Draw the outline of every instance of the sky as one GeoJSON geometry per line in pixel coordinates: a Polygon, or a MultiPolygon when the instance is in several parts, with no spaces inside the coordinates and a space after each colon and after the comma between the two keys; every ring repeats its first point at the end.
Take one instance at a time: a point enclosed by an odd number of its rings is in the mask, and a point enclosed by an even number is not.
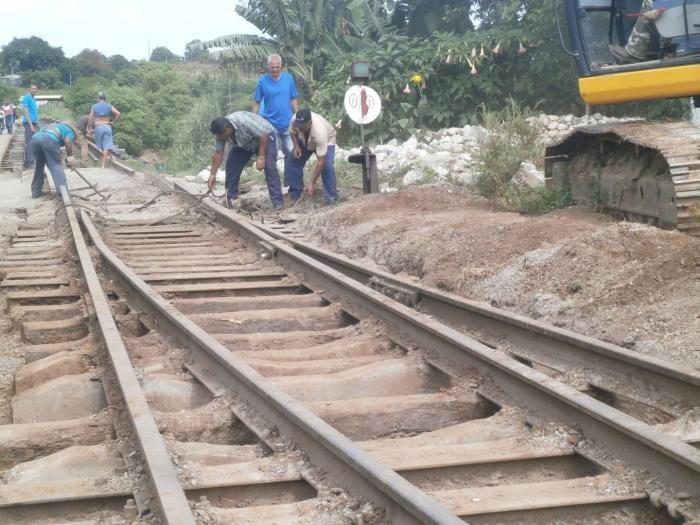
{"type": "Polygon", "coordinates": [[[148,59],[150,50],[161,45],[182,56],[188,42],[195,39],[206,40],[229,34],[242,33],[260,33],[255,27],[237,15],[234,10],[236,0],[197,0],[190,2],[177,0],[0,0],[0,9],[5,20],[13,20],[12,24],[5,24],[0,31],[0,46],[7,44],[14,38],[37,36],[45,40],[53,47],[61,47],[68,58],[74,56],[84,49],[96,49],[107,56],[120,54],[129,59],[148,59]]]}

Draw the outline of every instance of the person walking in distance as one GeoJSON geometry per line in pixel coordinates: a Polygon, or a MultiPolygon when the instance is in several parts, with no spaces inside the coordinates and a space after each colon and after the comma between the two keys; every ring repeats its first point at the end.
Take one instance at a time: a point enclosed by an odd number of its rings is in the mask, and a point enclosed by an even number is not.
{"type": "Polygon", "coordinates": [[[273,54],[268,57],[268,73],[261,76],[258,81],[254,95],[254,101],[252,112],[263,116],[274,128],[277,134],[278,146],[282,149],[285,159],[284,164],[283,183],[285,187],[289,185],[287,169],[288,158],[294,149],[289,132],[289,125],[293,114],[297,112],[298,106],[298,95],[293,76],[288,73],[282,71],[282,58],[277,54],[273,54]]]}
{"type": "Polygon", "coordinates": [[[89,114],[87,130],[89,136],[94,136],[95,142],[97,146],[102,152],[102,168],[106,167],[108,160],[111,161],[113,154],[114,147],[113,138],[113,124],[121,117],[121,113],[114,106],[107,102],[105,93],[99,91],[98,96],[98,102],[93,105],[89,114]]]}
{"type": "Polygon", "coordinates": [[[66,165],[72,169],[75,165],[72,153],[72,144],[78,140],[79,133],[75,127],[65,122],[59,122],[50,124],[40,129],[32,136],[30,144],[35,160],[34,176],[31,184],[32,198],[38,198],[44,195],[43,188],[45,176],[44,171],[45,165],[49,168],[57,193],[60,193],[60,187],[66,185],[66,178],[61,159],[60,147],[64,146],[66,151],[66,165]]]}
{"type": "Polygon", "coordinates": [[[216,175],[222,162],[225,161],[226,177],[225,181],[227,205],[231,207],[237,206],[238,188],[242,171],[254,153],[257,153],[255,167],[259,170],[264,170],[269,195],[275,209],[280,209],[284,206],[279,175],[276,164],[277,154],[277,139],[275,130],[270,123],[263,118],[251,112],[239,111],[224,117],[218,117],[211,122],[210,130],[216,137],[216,147],[212,157],[210,175],[208,182],[209,189],[214,190],[216,183],[216,175]],[[227,158],[223,159],[227,144],[231,146],[227,158]]]}
{"type": "Polygon", "coordinates": [[[290,183],[289,188],[289,194],[293,200],[299,199],[303,190],[309,196],[313,196],[317,179],[321,176],[324,190],[324,199],[327,204],[335,204],[338,198],[336,177],[334,165],[336,134],[335,128],[323,117],[306,108],[298,111],[294,119],[290,124],[290,131],[294,146],[293,154],[290,159],[289,174],[290,183]],[[308,185],[304,189],[303,178],[303,171],[306,163],[314,152],[317,160],[308,185]]]}
{"type": "Polygon", "coordinates": [[[23,116],[23,125],[25,133],[25,145],[24,168],[31,168],[34,163],[34,159],[30,145],[31,139],[38,127],[39,116],[38,107],[35,98],[38,88],[37,84],[30,85],[28,93],[23,96],[21,100],[23,116]]]}
{"type": "Polygon", "coordinates": [[[14,125],[15,111],[14,105],[9,102],[5,102],[2,106],[2,116],[4,120],[5,127],[10,135],[13,134],[14,129],[14,125]]]}

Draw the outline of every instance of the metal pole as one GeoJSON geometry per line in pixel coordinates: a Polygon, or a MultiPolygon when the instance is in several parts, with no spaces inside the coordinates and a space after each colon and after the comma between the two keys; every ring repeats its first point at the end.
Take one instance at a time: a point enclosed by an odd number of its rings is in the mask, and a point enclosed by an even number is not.
{"type": "Polygon", "coordinates": [[[370,162],[369,150],[367,146],[365,138],[364,126],[361,122],[360,126],[362,147],[362,151],[364,155],[363,170],[363,193],[367,194],[371,193],[370,176],[369,170],[370,170],[369,162],[370,162]]]}

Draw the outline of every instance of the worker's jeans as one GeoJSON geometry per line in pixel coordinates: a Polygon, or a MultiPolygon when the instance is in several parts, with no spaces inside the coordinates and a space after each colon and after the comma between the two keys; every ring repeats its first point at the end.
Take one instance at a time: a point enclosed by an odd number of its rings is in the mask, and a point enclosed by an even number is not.
{"type": "Polygon", "coordinates": [[[288,159],[293,152],[293,143],[289,129],[289,128],[276,129],[278,141],[278,147],[282,150],[284,157],[283,186],[289,186],[288,173],[288,159]]]}
{"type": "MultiPolygon", "coordinates": [[[[264,171],[269,195],[272,202],[275,207],[279,207],[283,206],[283,199],[279,175],[276,164],[277,158],[277,139],[276,132],[268,133],[268,139],[265,154],[265,166],[264,171]]],[[[253,152],[234,146],[231,150],[227,159],[225,168],[226,174],[225,184],[227,191],[227,198],[234,201],[238,196],[239,192],[238,190],[241,173],[252,156],[253,152]]]]}
{"type": "MultiPolygon", "coordinates": [[[[31,140],[35,132],[31,130],[29,122],[23,122],[24,129],[25,135],[25,148],[24,167],[26,168],[30,167],[34,162],[34,157],[30,145],[31,140]]],[[[34,124],[35,129],[37,129],[37,124],[34,124]]]]}
{"type": "MultiPolygon", "coordinates": [[[[289,180],[289,195],[295,200],[299,198],[304,188],[303,173],[304,167],[309,159],[313,152],[308,150],[304,144],[300,144],[301,152],[301,157],[296,159],[293,154],[289,156],[289,168],[288,172],[289,180]]],[[[326,162],[321,174],[323,185],[325,204],[332,204],[336,202],[338,198],[337,189],[337,184],[334,165],[335,145],[329,143],[326,156],[326,162]]]]}
{"type": "Polygon", "coordinates": [[[14,119],[15,119],[14,115],[6,115],[5,118],[5,126],[8,131],[9,134],[13,134],[14,128],[13,129],[14,123],[14,119]]]}
{"type": "Polygon", "coordinates": [[[36,198],[41,195],[45,176],[43,167],[47,166],[51,174],[57,192],[60,193],[60,187],[66,184],[66,180],[60,153],[60,146],[52,137],[42,134],[32,137],[30,147],[35,159],[35,163],[34,176],[31,185],[32,197],[36,198]]]}

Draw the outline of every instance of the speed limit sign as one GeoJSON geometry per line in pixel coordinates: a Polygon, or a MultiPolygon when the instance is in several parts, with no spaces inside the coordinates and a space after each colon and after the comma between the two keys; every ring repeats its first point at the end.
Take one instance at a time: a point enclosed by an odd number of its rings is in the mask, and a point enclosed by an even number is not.
{"type": "Polygon", "coordinates": [[[377,118],[381,110],[381,101],[377,92],[371,88],[364,86],[352,86],[346,91],[344,99],[344,107],[349,117],[355,122],[359,124],[369,124],[377,118]]]}

